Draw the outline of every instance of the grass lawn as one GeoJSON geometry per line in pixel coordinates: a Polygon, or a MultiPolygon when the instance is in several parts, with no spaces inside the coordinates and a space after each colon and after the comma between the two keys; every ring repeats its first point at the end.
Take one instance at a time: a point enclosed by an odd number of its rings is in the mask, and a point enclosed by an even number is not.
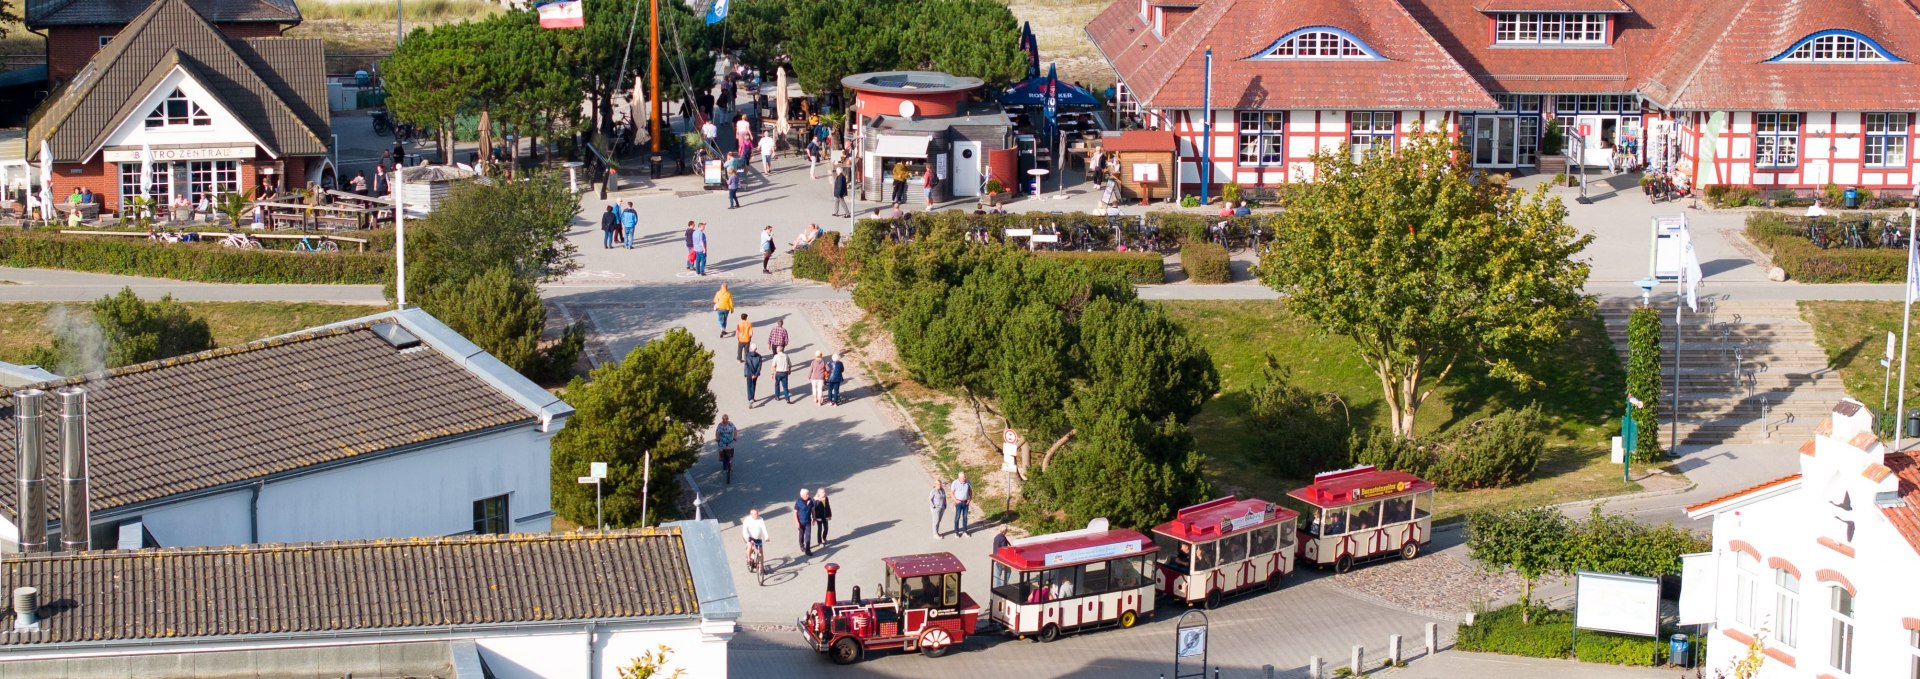
{"type": "MultiPolygon", "coordinates": [[[[1887,333],[1899,334],[1902,311],[1900,301],[1801,301],[1799,305],[1803,318],[1813,327],[1816,339],[1824,349],[1830,366],[1840,373],[1847,392],[1878,412],[1886,409],[1878,408],[1886,391],[1887,374],[1879,362],[1884,353],[1887,333]]],[[[1920,397],[1920,371],[1910,370],[1905,388],[1909,403],[1920,397]]]]}
{"type": "MultiPolygon", "coordinates": [[[[218,346],[228,346],[320,325],[377,313],[389,307],[308,303],[247,302],[183,302],[196,316],[206,319],[218,346]]],[[[21,361],[33,347],[48,344],[53,338],[44,320],[54,303],[0,303],[0,361],[21,361]]],[[[84,310],[85,304],[68,304],[74,308],[84,310]]]]}
{"type": "MultiPolygon", "coordinates": [[[[1460,366],[1420,409],[1416,425],[1422,434],[1448,431],[1506,409],[1537,402],[1555,425],[1550,448],[1531,481],[1512,488],[1440,494],[1439,518],[1457,517],[1472,509],[1551,503],[1633,492],[1639,484],[1623,482],[1606,454],[1609,437],[1617,433],[1619,408],[1614,395],[1624,393],[1624,371],[1597,318],[1582,323],[1568,343],[1530,368],[1543,384],[1528,391],[1492,378],[1473,366],[1460,366]]],[[[1248,390],[1259,377],[1266,353],[1271,353],[1292,370],[1296,383],[1307,389],[1337,395],[1347,406],[1355,427],[1385,426],[1388,417],[1378,381],[1347,338],[1324,335],[1284,313],[1280,302],[1181,301],[1160,303],[1176,321],[1203,338],[1221,375],[1221,391],[1189,425],[1208,460],[1210,478],[1223,490],[1271,498],[1305,485],[1305,480],[1278,478],[1265,469],[1262,452],[1247,433],[1248,390]]]]}

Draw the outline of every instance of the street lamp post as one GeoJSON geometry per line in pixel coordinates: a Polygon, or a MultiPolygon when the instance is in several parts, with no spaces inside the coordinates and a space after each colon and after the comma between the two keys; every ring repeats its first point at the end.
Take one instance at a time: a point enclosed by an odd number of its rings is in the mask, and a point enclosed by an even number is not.
{"type": "Polygon", "coordinates": [[[1643,306],[1650,306],[1650,294],[1652,290],[1656,288],[1659,283],[1658,279],[1648,276],[1634,281],[1634,284],[1642,291],[1643,299],[1643,306]]]}

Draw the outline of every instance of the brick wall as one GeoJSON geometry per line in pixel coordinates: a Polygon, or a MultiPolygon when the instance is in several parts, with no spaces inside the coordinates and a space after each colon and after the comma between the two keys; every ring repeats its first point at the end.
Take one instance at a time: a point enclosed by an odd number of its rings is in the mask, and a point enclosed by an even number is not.
{"type": "MultiPolygon", "coordinates": [[[[72,78],[100,49],[100,38],[114,36],[122,27],[109,25],[57,26],[47,28],[46,49],[50,80],[62,81],[72,78]]],[[[281,24],[266,22],[220,24],[218,28],[225,34],[232,38],[276,37],[282,35],[284,28],[281,24]]]]}
{"type": "Polygon", "coordinates": [[[98,157],[86,164],[66,163],[56,163],[52,183],[55,200],[63,202],[75,188],[90,188],[97,196],[96,201],[103,205],[103,212],[118,210],[117,165],[112,163],[106,163],[98,157]]]}

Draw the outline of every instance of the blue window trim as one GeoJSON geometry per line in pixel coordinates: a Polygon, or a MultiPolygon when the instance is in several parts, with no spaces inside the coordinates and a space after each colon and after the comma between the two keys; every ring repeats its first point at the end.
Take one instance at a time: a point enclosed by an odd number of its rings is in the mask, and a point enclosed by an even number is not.
{"type": "Polygon", "coordinates": [[[1907,63],[1900,58],[1872,38],[1852,30],[1840,29],[1828,29],[1815,32],[1800,39],[1778,54],[1769,59],[1765,63],[1907,63]],[[1860,41],[1880,54],[1887,61],[1812,61],[1808,62],[1788,61],[1788,57],[1801,47],[1818,38],[1833,35],[1847,36],[1860,41]]]}
{"type": "Polygon", "coordinates": [[[1290,32],[1277,39],[1246,59],[1303,60],[1349,61],[1360,60],[1386,60],[1376,50],[1353,34],[1337,27],[1320,25],[1303,27],[1290,32]],[[1351,42],[1367,56],[1361,57],[1275,57],[1271,54],[1287,41],[1303,34],[1314,32],[1326,32],[1335,34],[1351,42]]]}

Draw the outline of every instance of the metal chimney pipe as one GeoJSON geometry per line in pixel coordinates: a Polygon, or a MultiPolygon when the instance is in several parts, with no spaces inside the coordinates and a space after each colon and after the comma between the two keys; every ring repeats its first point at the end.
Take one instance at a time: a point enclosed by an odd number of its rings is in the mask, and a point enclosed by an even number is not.
{"type": "Polygon", "coordinates": [[[42,410],[46,393],[37,389],[23,389],[15,392],[17,471],[18,497],[16,519],[20,537],[19,546],[23,553],[47,551],[47,523],[44,488],[43,431],[42,410]]]}
{"type": "Polygon", "coordinates": [[[61,414],[63,486],[63,504],[61,518],[61,547],[63,551],[83,551],[89,549],[91,532],[89,507],[90,495],[87,472],[88,462],[86,422],[86,390],[79,387],[68,387],[58,391],[61,403],[61,414]]]}
{"type": "Polygon", "coordinates": [[[13,610],[15,614],[14,626],[15,630],[34,630],[39,628],[38,607],[38,589],[33,587],[21,587],[13,590],[13,610]]]}

